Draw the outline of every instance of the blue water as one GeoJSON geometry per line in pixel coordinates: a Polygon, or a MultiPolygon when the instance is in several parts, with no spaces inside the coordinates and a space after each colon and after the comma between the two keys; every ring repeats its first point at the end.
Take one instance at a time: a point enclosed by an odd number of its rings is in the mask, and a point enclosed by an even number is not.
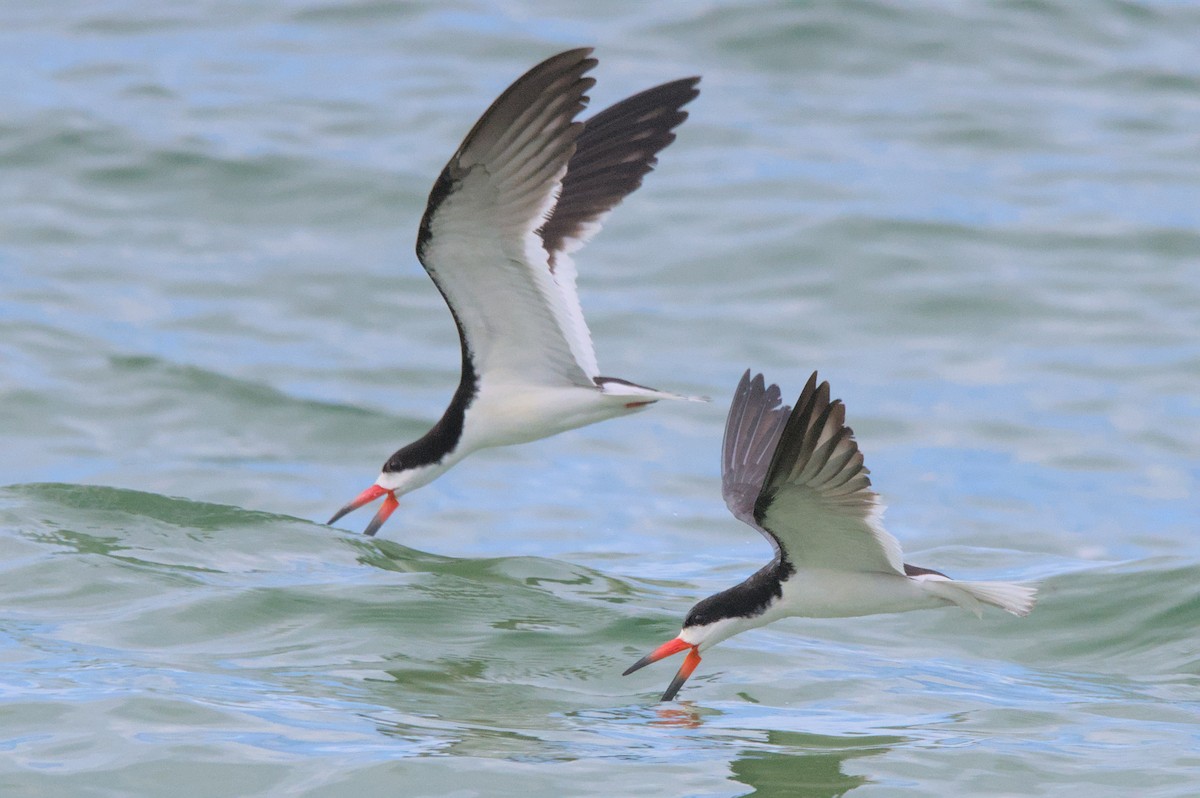
{"type": "Polygon", "coordinates": [[[804,5],[773,0],[727,4],[205,3],[165,7],[137,2],[0,8],[0,427],[0,784],[5,795],[911,795],[1195,796],[1200,768],[1199,517],[1200,315],[1199,5],[1161,2],[804,5]],[[436,421],[457,382],[458,344],[448,312],[412,254],[416,228],[432,180],[478,114],[516,76],[546,55],[584,43],[598,48],[594,110],[657,82],[700,73],[702,94],[656,170],[578,257],[582,298],[603,372],[714,401],[666,406],[533,444],[481,453],[404,501],[377,541],[362,539],[359,513],[332,530],[320,523],[372,481],[385,457],[436,421]],[[692,603],[739,580],[770,558],[769,546],[729,516],[719,496],[718,449],[728,397],[748,366],[795,395],[815,368],[843,400],[907,560],[964,577],[1040,581],[1041,602],[1029,619],[935,611],[839,621],[790,620],[732,639],[709,653],[677,703],[657,704],[673,666],[619,673],[672,634],[692,603]]]}

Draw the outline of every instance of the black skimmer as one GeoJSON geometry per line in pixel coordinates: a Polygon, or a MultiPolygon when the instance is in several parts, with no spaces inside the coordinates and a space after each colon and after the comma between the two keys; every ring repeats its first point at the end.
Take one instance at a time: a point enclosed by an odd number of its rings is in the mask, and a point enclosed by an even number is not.
{"type": "Polygon", "coordinates": [[[937,571],[904,563],[899,542],[882,527],[883,506],[873,489],[851,428],[845,426],[845,409],[840,400],[830,400],[830,387],[813,373],[793,409],[781,403],[780,389],[775,385],[765,386],[762,374],[751,378],[749,369],[740,381],[728,415],[723,444],[723,499],[734,516],[762,533],[775,549],[774,560],[738,585],[702,600],[689,611],[679,634],[625,670],[626,675],[674,653],[689,652],[661,699],[671,701],[700,662],[700,652],[734,635],[788,616],[846,617],[956,605],[980,614],[984,603],[1023,617],[1033,609],[1036,589],[1010,582],[956,581],[937,571]]]}
{"type": "Polygon", "coordinates": [[[605,217],[655,166],[657,153],[676,139],[673,130],[688,116],[681,108],[698,95],[698,77],[675,80],[632,96],[582,122],[574,120],[588,102],[587,92],[595,80],[584,75],[597,64],[588,47],[560,53],[532,68],[509,87],[477,121],[434,184],[417,234],[416,253],[449,307],[461,339],[461,380],[443,417],[422,437],[392,454],[375,483],[334,514],[329,523],[382,496],[387,498],[364,532],[373,536],[396,507],[398,496],[429,483],[476,449],[532,441],[582,426],[635,412],[661,399],[693,399],[601,375],[576,290],[576,269],[570,256],[596,233],[605,217]]]}

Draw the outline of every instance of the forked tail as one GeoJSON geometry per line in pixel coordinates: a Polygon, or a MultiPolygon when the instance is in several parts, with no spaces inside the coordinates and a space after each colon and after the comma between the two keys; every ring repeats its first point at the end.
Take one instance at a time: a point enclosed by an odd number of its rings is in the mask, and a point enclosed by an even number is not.
{"type": "Polygon", "coordinates": [[[983,581],[961,581],[934,575],[922,575],[914,578],[930,593],[971,611],[977,616],[982,615],[982,604],[988,604],[1020,617],[1028,616],[1035,604],[1037,588],[1009,582],[983,581]]]}
{"type": "Polygon", "coordinates": [[[605,377],[595,377],[594,382],[605,394],[617,396],[625,396],[643,400],[646,403],[662,400],[679,400],[697,402],[706,402],[710,401],[708,397],[699,397],[682,395],[650,388],[617,378],[605,377]]]}

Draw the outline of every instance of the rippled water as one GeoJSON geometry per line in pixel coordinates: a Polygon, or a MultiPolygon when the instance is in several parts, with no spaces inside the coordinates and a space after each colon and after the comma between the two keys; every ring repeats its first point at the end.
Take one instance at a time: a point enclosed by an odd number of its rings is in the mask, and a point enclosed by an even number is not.
{"type": "Polygon", "coordinates": [[[1171,2],[830,4],[332,3],[70,4],[3,6],[0,15],[0,523],[0,782],[6,795],[963,795],[1195,796],[1200,768],[1200,547],[1196,456],[1200,448],[1200,68],[1195,57],[1200,8],[1171,2]],[[702,73],[702,96],[657,171],[579,258],[583,297],[604,372],[714,399],[713,404],[663,407],[526,446],[482,453],[409,498],[376,541],[319,522],[373,479],[381,461],[438,417],[457,381],[457,340],[449,317],[411,250],[431,180],[476,116],[509,81],[541,57],[582,43],[599,48],[595,108],[661,80],[702,73]],[[727,397],[748,365],[796,394],[814,367],[844,400],[909,561],[969,577],[1041,580],[1043,601],[1027,620],[936,611],[840,621],[787,620],[713,649],[676,704],[656,703],[673,666],[619,672],[671,634],[693,601],[737,581],[770,557],[761,538],[729,517],[719,496],[717,452],[727,397]]]}

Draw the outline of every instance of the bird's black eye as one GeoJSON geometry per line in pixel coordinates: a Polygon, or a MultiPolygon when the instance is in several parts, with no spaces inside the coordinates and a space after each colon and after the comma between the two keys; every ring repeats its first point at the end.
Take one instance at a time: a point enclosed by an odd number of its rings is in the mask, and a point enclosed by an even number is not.
{"type": "Polygon", "coordinates": [[[710,610],[713,596],[698,603],[690,610],[685,619],[684,628],[703,626],[712,622],[715,618],[710,610]]]}

